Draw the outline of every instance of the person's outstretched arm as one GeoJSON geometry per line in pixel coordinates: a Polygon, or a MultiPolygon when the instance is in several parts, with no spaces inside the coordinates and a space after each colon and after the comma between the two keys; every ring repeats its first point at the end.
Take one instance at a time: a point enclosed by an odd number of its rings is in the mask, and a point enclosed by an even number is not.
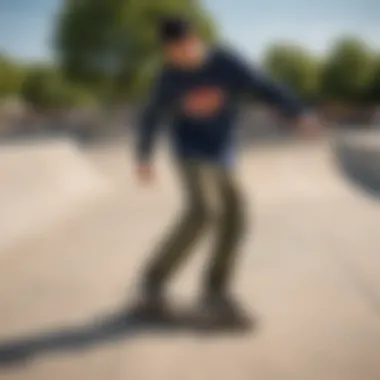
{"type": "Polygon", "coordinates": [[[136,146],[137,154],[137,160],[139,165],[146,165],[150,164],[151,159],[155,145],[159,128],[164,114],[168,104],[168,87],[167,76],[165,72],[163,72],[158,77],[155,82],[147,103],[141,113],[137,127],[137,142],[136,146]]]}
{"type": "Polygon", "coordinates": [[[240,57],[232,53],[227,53],[226,55],[227,61],[233,75],[233,79],[236,83],[239,90],[244,93],[251,93],[257,96],[267,103],[275,106],[279,108],[286,117],[296,118],[306,113],[306,108],[299,98],[290,90],[273,80],[266,74],[262,71],[246,62],[240,57]]]}
{"type": "Polygon", "coordinates": [[[297,95],[287,88],[273,80],[263,72],[248,64],[242,59],[235,55],[231,54],[227,54],[227,61],[234,80],[239,91],[245,93],[251,93],[258,96],[267,103],[276,106],[286,118],[292,119],[295,125],[305,137],[312,138],[322,135],[324,129],[316,115],[309,111],[297,95]]]}

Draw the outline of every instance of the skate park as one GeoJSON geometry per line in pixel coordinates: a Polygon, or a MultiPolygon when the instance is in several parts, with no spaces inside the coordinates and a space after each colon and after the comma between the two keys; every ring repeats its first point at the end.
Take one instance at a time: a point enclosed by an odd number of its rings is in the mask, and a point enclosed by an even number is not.
{"type": "MultiPolygon", "coordinates": [[[[146,189],[137,186],[133,176],[132,153],[128,139],[89,148],[82,147],[68,137],[2,145],[0,150],[2,187],[1,245],[0,332],[0,379],[90,378],[171,379],[183,378],[290,379],[378,379],[380,375],[380,307],[379,256],[380,240],[379,175],[380,139],[376,131],[369,133],[352,133],[324,138],[319,141],[296,141],[260,143],[244,151],[239,169],[251,222],[242,250],[235,290],[259,323],[253,330],[242,334],[198,334],[191,331],[137,328],[116,316],[133,294],[136,278],[154,243],[173,220],[180,204],[178,191],[168,157],[159,150],[157,183],[146,189]]],[[[174,280],[170,290],[173,297],[191,302],[198,295],[200,274],[207,261],[207,249],[210,242],[207,237],[197,248],[197,252],[174,280]]]]}
{"type": "MultiPolygon", "coordinates": [[[[126,1],[12,0],[0,2],[0,380],[233,380],[380,380],[380,46],[379,1],[254,1],[188,0],[126,1]],[[231,131],[238,132],[235,176],[241,184],[248,223],[232,283],[233,295],[254,321],[252,329],[233,331],[179,318],[165,322],[143,320],[131,312],[141,289],[142,272],[183,207],[181,187],[165,137],[156,141],[154,182],[141,181],[141,161],[136,163],[137,133],[146,131],[139,109],[158,94],[153,120],[166,109],[164,99],[173,89],[173,115],[201,117],[205,134],[189,132],[184,145],[193,140],[198,147],[209,140],[209,117],[227,109],[240,111],[231,131]],[[177,75],[162,75],[162,90],[154,91],[154,74],[161,72],[160,58],[177,68],[177,75]],[[212,54],[214,43],[232,59],[212,54]]],[[[204,276],[209,268],[216,234],[208,230],[170,283],[168,301],[191,309],[196,314],[205,291],[204,276]]],[[[213,127],[215,142],[224,134],[218,132],[229,124],[229,111],[213,127]]],[[[224,238],[235,228],[224,228],[224,238]]]]}

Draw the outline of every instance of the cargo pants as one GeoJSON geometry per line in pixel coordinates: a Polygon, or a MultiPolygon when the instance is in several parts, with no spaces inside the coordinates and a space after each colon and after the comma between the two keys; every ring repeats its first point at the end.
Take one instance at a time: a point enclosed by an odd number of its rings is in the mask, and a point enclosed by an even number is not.
{"type": "Polygon", "coordinates": [[[163,287],[174,273],[191,253],[195,244],[200,238],[207,227],[213,227],[215,238],[205,275],[203,286],[203,291],[207,294],[223,294],[229,291],[238,253],[239,244],[242,239],[245,225],[244,208],[241,194],[232,170],[222,165],[206,163],[198,160],[185,160],[178,165],[181,182],[183,184],[185,207],[178,221],[158,247],[147,266],[144,278],[144,282],[151,292],[161,292],[163,287]]]}

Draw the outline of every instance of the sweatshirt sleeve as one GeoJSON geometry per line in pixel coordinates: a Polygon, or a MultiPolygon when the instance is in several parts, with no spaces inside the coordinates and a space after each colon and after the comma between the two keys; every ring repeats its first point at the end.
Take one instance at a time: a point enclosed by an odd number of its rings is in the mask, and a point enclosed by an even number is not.
{"type": "Polygon", "coordinates": [[[243,92],[252,93],[259,96],[263,100],[268,103],[279,107],[284,114],[289,117],[297,117],[305,112],[304,106],[298,97],[291,91],[284,86],[277,83],[263,72],[248,64],[242,59],[236,55],[228,54],[228,63],[234,76],[233,80],[234,80],[239,90],[243,92]]]}
{"type": "Polygon", "coordinates": [[[168,79],[166,73],[162,72],[156,79],[152,89],[147,103],[144,107],[139,117],[137,128],[137,142],[136,146],[137,154],[137,160],[140,162],[146,162],[150,160],[153,153],[154,147],[163,115],[167,107],[169,99],[168,79]]]}

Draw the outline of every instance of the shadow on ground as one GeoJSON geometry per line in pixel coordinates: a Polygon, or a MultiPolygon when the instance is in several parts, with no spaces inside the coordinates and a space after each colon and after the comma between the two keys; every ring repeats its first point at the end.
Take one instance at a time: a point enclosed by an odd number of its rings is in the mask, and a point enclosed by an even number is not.
{"type": "Polygon", "coordinates": [[[12,339],[0,342],[0,367],[10,367],[27,364],[32,360],[39,356],[49,354],[56,352],[68,351],[72,352],[86,349],[101,344],[109,344],[113,342],[125,339],[130,340],[142,334],[167,333],[173,333],[184,332],[204,334],[225,333],[245,333],[249,331],[256,330],[257,324],[244,328],[232,328],[228,329],[215,326],[205,326],[204,323],[198,322],[184,318],[179,318],[168,321],[153,321],[145,320],[127,312],[118,312],[80,326],[65,328],[49,332],[45,332],[31,336],[22,338],[12,339]]]}

